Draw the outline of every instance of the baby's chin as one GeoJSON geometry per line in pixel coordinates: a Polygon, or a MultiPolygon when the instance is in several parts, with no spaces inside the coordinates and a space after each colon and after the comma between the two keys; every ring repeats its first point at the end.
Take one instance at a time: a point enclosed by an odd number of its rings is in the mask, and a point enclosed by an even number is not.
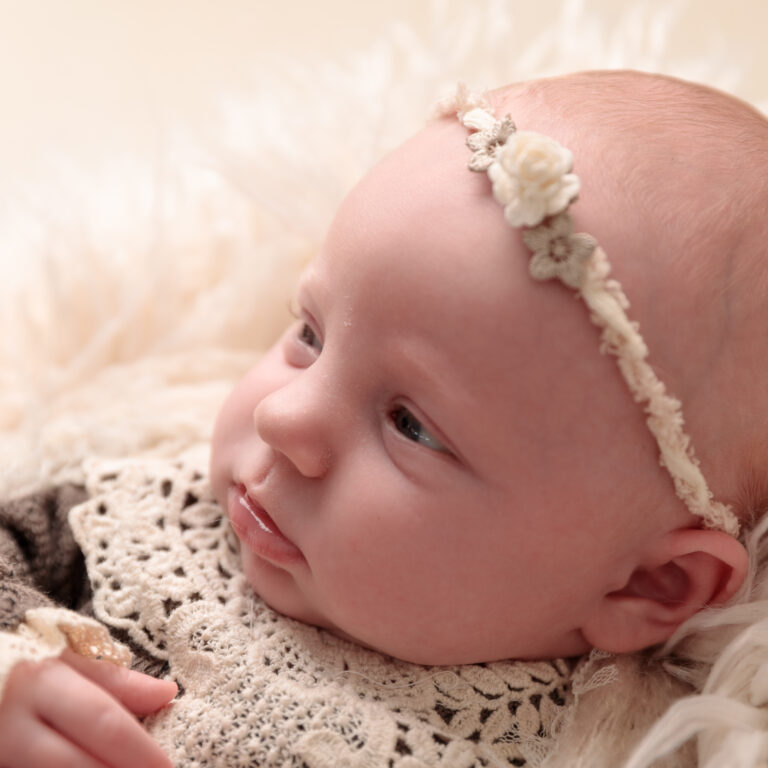
{"type": "Polygon", "coordinates": [[[304,605],[300,605],[298,601],[290,598],[282,600],[280,595],[263,596],[251,581],[251,586],[269,608],[275,612],[288,618],[325,631],[342,640],[365,648],[369,650],[387,653],[381,649],[356,637],[335,624],[318,612],[304,605]]]}

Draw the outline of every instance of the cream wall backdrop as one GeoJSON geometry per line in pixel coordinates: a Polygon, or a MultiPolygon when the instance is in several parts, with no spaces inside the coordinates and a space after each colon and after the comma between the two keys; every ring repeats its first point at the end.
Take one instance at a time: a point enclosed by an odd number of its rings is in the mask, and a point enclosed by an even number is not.
{"type": "MultiPolygon", "coordinates": [[[[213,114],[221,94],[245,90],[270,78],[275,59],[343,61],[350,53],[373,44],[386,26],[405,21],[421,36],[429,36],[432,4],[415,0],[360,1],[356,0],[269,0],[0,0],[0,193],[15,189],[19,181],[44,180],[52,165],[64,159],[84,168],[97,167],[105,158],[136,153],[146,155],[162,151],[166,128],[170,123],[200,126],[213,114]]],[[[660,30],[655,43],[683,56],[722,56],[724,65],[740,71],[738,91],[747,100],[765,100],[768,93],[768,48],[762,40],[768,25],[767,0],[689,0],[685,2],[654,3],[671,18],[668,38],[660,30]]],[[[622,0],[589,0],[564,3],[559,0],[499,0],[511,9],[520,28],[533,40],[565,8],[576,14],[583,6],[597,25],[609,29],[620,17],[655,4],[622,0]]],[[[474,0],[452,4],[452,8],[471,8],[474,0]]]]}

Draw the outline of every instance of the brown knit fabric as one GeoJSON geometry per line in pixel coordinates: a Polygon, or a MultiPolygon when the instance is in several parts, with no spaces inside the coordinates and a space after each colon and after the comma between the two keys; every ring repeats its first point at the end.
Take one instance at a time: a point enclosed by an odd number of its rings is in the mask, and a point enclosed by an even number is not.
{"type": "MultiPolygon", "coordinates": [[[[13,630],[23,621],[27,609],[45,606],[64,607],[92,617],[91,592],[83,556],[74,539],[68,520],[69,509],[87,500],[88,495],[83,487],[68,484],[48,488],[26,497],[10,501],[0,501],[0,631],[13,630]]],[[[112,629],[113,636],[130,647],[133,654],[132,668],[156,676],[164,675],[168,668],[166,662],[156,658],[134,643],[124,631],[112,629]]]]}
{"type": "Polygon", "coordinates": [[[10,501],[0,501],[0,630],[14,629],[22,620],[27,609],[42,606],[58,605],[80,611],[87,610],[90,593],[83,557],[73,537],[67,518],[70,508],[86,499],[88,495],[81,486],[63,485],[45,489],[30,496],[10,501]]]}

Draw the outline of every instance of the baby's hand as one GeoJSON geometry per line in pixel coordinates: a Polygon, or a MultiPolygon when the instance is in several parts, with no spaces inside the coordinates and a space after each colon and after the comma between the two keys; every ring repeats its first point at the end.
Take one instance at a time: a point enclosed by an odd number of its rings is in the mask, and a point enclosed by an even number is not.
{"type": "Polygon", "coordinates": [[[171,762],[134,717],[150,714],[170,702],[177,693],[176,685],[102,661],[83,658],[68,650],[57,659],[19,663],[10,672],[0,706],[0,767],[10,768],[171,768],[171,762]]]}

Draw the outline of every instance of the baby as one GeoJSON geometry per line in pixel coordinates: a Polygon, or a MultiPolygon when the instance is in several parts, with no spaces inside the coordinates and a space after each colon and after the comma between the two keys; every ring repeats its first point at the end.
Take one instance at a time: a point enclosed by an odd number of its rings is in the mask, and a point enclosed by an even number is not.
{"type": "Polygon", "coordinates": [[[760,260],[766,239],[768,123],[748,106],[718,92],[665,78],[622,72],[585,74],[507,87],[489,97],[496,116],[513,115],[519,133],[463,93],[450,116],[432,123],[373,169],[343,203],[320,254],[305,272],[297,292],[297,322],[230,394],[213,434],[212,487],[244,544],[244,568],[253,587],[274,609],[410,662],[442,664],[578,655],[593,647],[625,653],[664,641],[680,623],[705,606],[725,602],[738,590],[747,569],[746,552],[733,534],[765,497],[763,426],[768,407],[760,377],[768,346],[763,323],[760,260]],[[562,265],[564,280],[579,289],[584,281],[572,272],[594,256],[595,240],[611,260],[612,273],[627,289],[655,371],[685,406],[686,426],[701,463],[702,476],[680,426],[677,406],[657,380],[632,382],[655,374],[632,360],[643,342],[626,319],[613,281],[581,287],[588,309],[566,285],[534,281],[528,271],[562,265]],[[599,355],[600,333],[587,317],[614,312],[604,344],[620,357],[632,394],[611,354],[599,355]],[[571,260],[558,261],[570,227],[565,212],[580,192],[571,214],[577,233],[571,260]],[[635,399],[649,400],[658,443],[635,399]]]}
{"type": "MultiPolygon", "coordinates": [[[[254,590],[275,610],[396,658],[431,665],[576,656],[594,647],[613,652],[632,652],[661,642],[700,608],[729,601],[745,579],[748,558],[737,534],[759,515],[768,496],[764,428],[768,406],[760,376],[765,367],[768,335],[760,318],[765,287],[760,261],[768,236],[768,122],[749,106],[719,92],[664,77],[625,72],[599,72],[513,85],[482,99],[460,90],[450,110],[377,165],[343,202],[322,250],[304,273],[295,299],[297,321],[232,391],[217,418],[211,452],[211,486],[241,542],[243,571],[254,590]]],[[[174,696],[175,686],[69,654],[44,669],[22,664],[10,676],[0,708],[0,752],[4,766],[30,765],[8,745],[47,738],[49,766],[70,765],[76,747],[110,766],[167,766],[164,756],[128,714],[153,711],[174,696]],[[53,686],[69,704],[62,708],[48,695],[41,717],[41,692],[53,686]],[[107,729],[91,728],[96,713],[107,729]]]]}

